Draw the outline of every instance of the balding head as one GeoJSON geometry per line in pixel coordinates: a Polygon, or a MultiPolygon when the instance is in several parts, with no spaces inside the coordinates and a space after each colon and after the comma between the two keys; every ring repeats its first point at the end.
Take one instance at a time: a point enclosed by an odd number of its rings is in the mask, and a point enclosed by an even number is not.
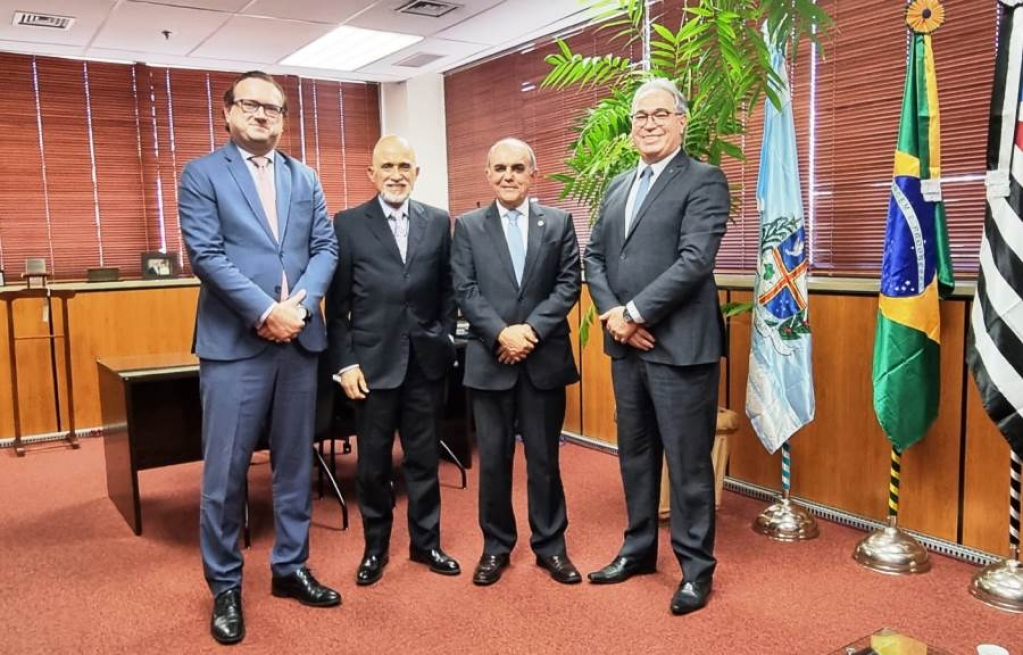
{"type": "Polygon", "coordinates": [[[369,177],[385,202],[394,207],[400,207],[410,196],[419,173],[414,150],[408,141],[403,137],[395,135],[387,135],[380,138],[374,148],[372,165],[367,169],[369,177]]]}

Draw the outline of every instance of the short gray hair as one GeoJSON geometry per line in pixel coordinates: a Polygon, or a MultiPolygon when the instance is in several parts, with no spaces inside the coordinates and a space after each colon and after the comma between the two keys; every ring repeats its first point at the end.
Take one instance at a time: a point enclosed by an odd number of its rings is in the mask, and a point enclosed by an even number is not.
{"type": "Polygon", "coordinates": [[[532,169],[537,170],[538,166],[535,154],[532,148],[525,142],[519,139],[510,138],[504,138],[498,141],[492,146],[488,152],[486,166],[489,168],[491,157],[494,151],[499,147],[503,145],[508,145],[523,148],[527,151],[532,169]]]}
{"type": "Polygon", "coordinates": [[[688,109],[686,99],[678,89],[675,83],[668,79],[664,78],[654,78],[644,83],[638,88],[634,94],[632,102],[632,113],[636,113],[638,102],[642,96],[655,91],[663,91],[668,93],[674,98],[675,104],[675,111],[680,114],[684,115],[688,113],[688,109]]]}

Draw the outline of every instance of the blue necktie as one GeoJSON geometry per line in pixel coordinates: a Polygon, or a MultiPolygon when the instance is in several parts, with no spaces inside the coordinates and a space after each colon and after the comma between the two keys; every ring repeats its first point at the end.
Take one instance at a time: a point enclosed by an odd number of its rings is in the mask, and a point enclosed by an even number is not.
{"type": "Polygon", "coordinates": [[[525,246],[523,242],[521,233],[518,228],[517,221],[520,215],[516,210],[512,210],[507,213],[508,224],[507,237],[507,241],[517,283],[521,284],[526,254],[525,246]]]}
{"type": "Polygon", "coordinates": [[[631,214],[628,218],[626,225],[626,234],[628,234],[632,224],[642,205],[649,190],[650,182],[653,172],[651,166],[646,166],[640,174],[639,185],[634,201],[631,214]]]}

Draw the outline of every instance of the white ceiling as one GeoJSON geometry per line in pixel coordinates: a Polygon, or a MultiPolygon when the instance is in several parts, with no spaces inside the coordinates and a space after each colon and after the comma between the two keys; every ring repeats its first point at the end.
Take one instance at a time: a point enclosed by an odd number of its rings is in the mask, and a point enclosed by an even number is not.
{"type": "Polygon", "coordinates": [[[276,74],[291,74],[324,79],[398,82],[425,73],[442,72],[577,25],[589,16],[580,0],[447,0],[461,7],[437,19],[395,12],[410,0],[0,0],[0,51],[15,52],[230,71],[259,69],[276,74]],[[424,40],[353,72],[277,65],[285,57],[341,24],[420,35],[424,40]],[[74,17],[75,21],[70,30],[11,25],[15,11],[74,17]],[[416,54],[442,55],[438,60],[416,69],[393,64],[416,54]]]}

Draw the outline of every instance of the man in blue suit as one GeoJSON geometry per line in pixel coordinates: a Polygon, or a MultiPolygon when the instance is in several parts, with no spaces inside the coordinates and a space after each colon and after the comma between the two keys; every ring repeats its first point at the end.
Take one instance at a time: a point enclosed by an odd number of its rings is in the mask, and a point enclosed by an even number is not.
{"type": "Polygon", "coordinates": [[[179,192],[180,224],[193,270],[201,280],[195,341],[200,364],[204,464],[200,513],[200,540],[205,576],[215,598],[210,633],[219,643],[236,643],[245,637],[241,592],[243,558],[238,546],[249,461],[260,434],[269,428],[276,536],[271,556],[272,594],[319,607],[339,605],[339,593],[320,584],[306,566],[311,508],[310,490],[317,358],[326,347],[325,327],[319,304],[330,283],[337,261],[337,245],[326,209],[323,193],[314,171],[274,148],[283,130],[288,105],[282,88],[267,74],[254,70],[238,77],[224,96],[224,119],[232,140],[212,153],[189,163],[182,174],[179,192]]]}

